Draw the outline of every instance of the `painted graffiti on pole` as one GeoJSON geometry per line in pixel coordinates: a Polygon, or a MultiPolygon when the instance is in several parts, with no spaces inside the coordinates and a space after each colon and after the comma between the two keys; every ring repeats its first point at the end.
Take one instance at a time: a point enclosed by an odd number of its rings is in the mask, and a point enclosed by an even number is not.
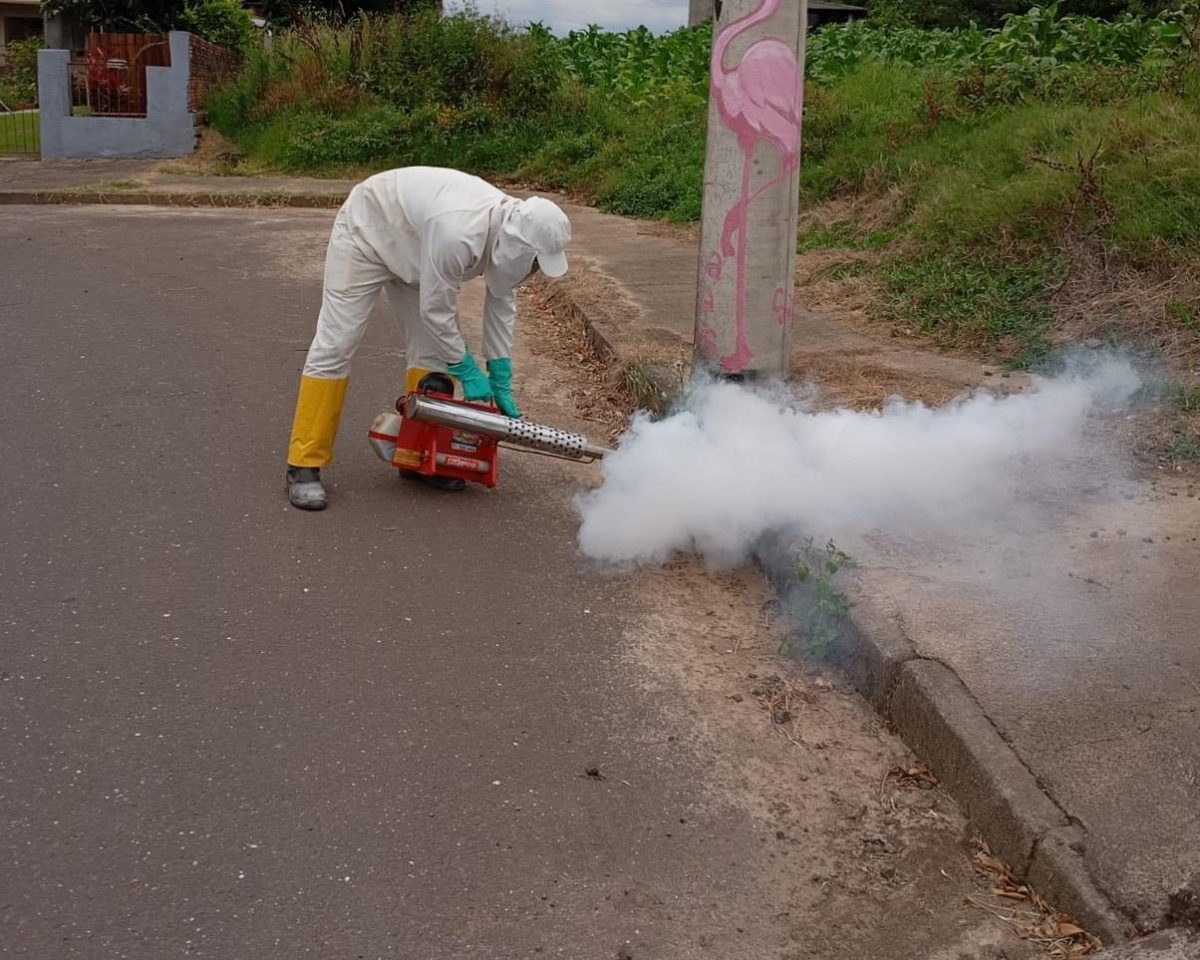
{"type": "MultiPolygon", "coordinates": [[[[741,157],[740,192],[724,212],[717,250],[708,250],[702,262],[697,308],[696,345],[698,354],[727,374],[745,371],[755,357],[747,331],[749,270],[747,264],[751,205],[777,185],[790,181],[798,169],[802,110],[802,69],[793,43],[771,34],[752,41],[735,67],[725,64],[731,44],[741,35],[774,17],[783,0],[762,0],[750,12],[720,29],[713,43],[711,63],[711,90],[720,123],[735,137],[741,157]],[[710,320],[716,308],[713,289],[727,278],[726,261],[734,261],[734,341],[729,352],[719,357],[718,335],[710,320]],[[774,149],[780,167],[765,183],[751,189],[756,150],[764,144],[774,149]]],[[[773,312],[781,325],[790,319],[793,308],[791,293],[781,285],[774,291],[773,312]]]]}

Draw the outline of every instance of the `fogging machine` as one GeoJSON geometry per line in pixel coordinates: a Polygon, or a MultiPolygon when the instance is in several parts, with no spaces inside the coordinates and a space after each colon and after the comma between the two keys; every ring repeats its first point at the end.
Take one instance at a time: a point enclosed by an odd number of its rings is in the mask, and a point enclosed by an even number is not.
{"type": "Polygon", "coordinates": [[[367,435],[376,454],[397,469],[432,477],[456,478],[493,487],[497,484],[497,460],[500,446],[587,464],[599,459],[612,450],[592,443],[584,435],[521,419],[509,418],[490,405],[454,399],[452,379],[444,375],[430,374],[411,392],[397,399],[395,411],[386,411],[376,416],[367,435]]]}

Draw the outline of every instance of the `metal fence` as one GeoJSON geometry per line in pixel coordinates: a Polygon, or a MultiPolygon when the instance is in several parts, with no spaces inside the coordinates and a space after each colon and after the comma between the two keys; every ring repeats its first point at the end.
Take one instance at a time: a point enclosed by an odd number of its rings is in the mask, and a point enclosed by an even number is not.
{"type": "Polygon", "coordinates": [[[40,156],[40,139],[39,114],[36,109],[13,111],[0,106],[0,155],[17,155],[40,156]]]}
{"type": "Polygon", "coordinates": [[[203,112],[208,97],[219,85],[236,73],[242,62],[241,55],[191,34],[189,38],[189,109],[199,114],[203,112]]]}
{"type": "Polygon", "coordinates": [[[146,66],[170,66],[170,54],[167,36],[145,34],[90,34],[84,56],[72,58],[70,65],[72,100],[72,112],[76,115],[123,117],[142,117],[146,115],[146,66]]]}
{"type": "Polygon", "coordinates": [[[18,69],[6,46],[0,44],[0,155],[19,155],[38,156],[40,151],[39,115],[36,108],[36,84],[27,68],[18,69]]]}

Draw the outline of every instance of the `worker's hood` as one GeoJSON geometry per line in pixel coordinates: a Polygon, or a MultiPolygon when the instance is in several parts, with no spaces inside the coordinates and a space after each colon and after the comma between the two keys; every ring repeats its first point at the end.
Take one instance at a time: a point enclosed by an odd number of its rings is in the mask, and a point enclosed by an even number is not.
{"type": "Polygon", "coordinates": [[[570,223],[566,216],[556,204],[543,198],[534,197],[526,200],[506,199],[501,208],[501,220],[493,246],[490,269],[486,272],[486,282],[490,291],[497,295],[506,294],[527,278],[536,258],[542,271],[552,278],[562,276],[567,270],[565,247],[570,238],[570,223]]]}

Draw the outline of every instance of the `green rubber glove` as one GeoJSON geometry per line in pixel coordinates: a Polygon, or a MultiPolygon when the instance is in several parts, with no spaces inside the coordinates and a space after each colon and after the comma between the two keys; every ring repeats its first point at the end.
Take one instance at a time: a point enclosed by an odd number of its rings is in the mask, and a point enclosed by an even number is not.
{"type": "Polygon", "coordinates": [[[485,402],[490,400],[492,396],[492,389],[488,379],[478,367],[471,354],[468,350],[460,362],[447,366],[448,372],[462,384],[463,394],[465,400],[473,402],[485,402]]]}
{"type": "Polygon", "coordinates": [[[487,361],[487,366],[491,388],[495,403],[502,413],[511,418],[520,418],[521,414],[515,402],[512,390],[512,362],[510,358],[500,358],[487,361]]]}

